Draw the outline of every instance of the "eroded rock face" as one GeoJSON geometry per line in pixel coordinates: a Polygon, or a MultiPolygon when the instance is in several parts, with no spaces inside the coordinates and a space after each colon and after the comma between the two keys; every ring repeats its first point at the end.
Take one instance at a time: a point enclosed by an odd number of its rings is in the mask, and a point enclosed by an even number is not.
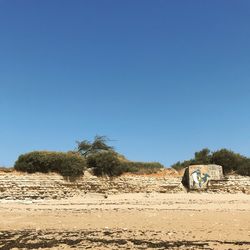
{"type": "Polygon", "coordinates": [[[0,173],[0,199],[45,199],[49,198],[58,199],[70,197],[87,193],[102,193],[106,194],[127,193],[137,193],[150,192],[171,193],[184,191],[183,190],[180,177],[163,177],[159,178],[143,176],[124,176],[113,178],[106,177],[104,178],[99,178],[89,173],[73,182],[68,181],[61,176],[53,173],[47,174],[36,173],[36,174],[19,173],[15,172],[11,173],[0,173]]]}
{"type": "MultiPolygon", "coordinates": [[[[124,176],[112,178],[107,177],[103,178],[99,178],[90,174],[90,173],[72,182],[65,179],[61,176],[53,173],[47,174],[35,173],[37,174],[31,174],[15,172],[5,173],[7,172],[0,172],[0,199],[15,200],[26,200],[27,202],[31,199],[60,199],[88,193],[116,194],[121,193],[150,193],[154,192],[165,193],[173,193],[186,192],[181,182],[182,177],[170,176],[159,177],[149,176],[124,176]]],[[[236,176],[228,176],[223,179],[209,179],[207,192],[223,193],[227,192],[232,193],[242,192],[250,195],[250,177],[236,176]]]]}

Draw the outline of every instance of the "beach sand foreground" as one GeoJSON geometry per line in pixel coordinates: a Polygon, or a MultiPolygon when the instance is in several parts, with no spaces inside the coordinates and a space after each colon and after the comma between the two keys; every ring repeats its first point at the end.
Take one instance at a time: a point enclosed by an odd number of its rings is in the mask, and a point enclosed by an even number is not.
{"type": "Polygon", "coordinates": [[[93,193],[61,200],[0,200],[0,249],[6,250],[11,249],[250,249],[250,196],[245,194],[223,194],[191,193],[166,194],[150,193],[110,195],[106,198],[101,194],[93,193]]]}

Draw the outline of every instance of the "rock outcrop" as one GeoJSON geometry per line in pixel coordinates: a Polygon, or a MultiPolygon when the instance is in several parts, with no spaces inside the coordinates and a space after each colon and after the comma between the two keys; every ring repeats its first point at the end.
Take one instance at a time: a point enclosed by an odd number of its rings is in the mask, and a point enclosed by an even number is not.
{"type": "MultiPolygon", "coordinates": [[[[70,197],[77,195],[83,195],[87,193],[101,193],[105,194],[130,193],[149,193],[153,192],[168,193],[187,192],[181,183],[181,177],[173,176],[144,176],[128,175],[112,178],[107,177],[99,178],[88,173],[79,179],[74,181],[65,180],[62,176],[53,173],[47,174],[43,174],[39,173],[31,174],[15,172],[0,172],[0,199],[7,199],[12,200],[19,199],[23,200],[28,199],[58,199],[70,197]]],[[[209,187],[205,192],[212,192],[221,193],[225,192],[234,193],[241,192],[250,194],[250,177],[236,176],[227,176],[224,180],[210,181],[209,187]]]]}

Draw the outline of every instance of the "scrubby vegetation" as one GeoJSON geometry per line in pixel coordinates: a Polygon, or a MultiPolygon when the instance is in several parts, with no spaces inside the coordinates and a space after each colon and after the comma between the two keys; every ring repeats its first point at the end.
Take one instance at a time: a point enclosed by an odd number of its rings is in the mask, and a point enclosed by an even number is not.
{"type": "Polygon", "coordinates": [[[159,163],[155,162],[150,163],[138,162],[129,161],[122,157],[118,154],[112,151],[108,151],[110,152],[100,152],[87,157],[87,161],[88,167],[92,168],[95,175],[100,176],[106,175],[111,176],[117,176],[122,174],[128,172],[139,174],[147,174],[154,173],[165,167],[159,163]]]}
{"type": "Polygon", "coordinates": [[[118,156],[115,152],[111,151],[106,151],[108,152],[99,152],[91,155],[87,157],[87,161],[88,167],[93,169],[94,174],[98,176],[102,176],[106,175],[111,176],[116,176],[121,175],[124,171],[118,158],[118,156]]]}
{"type": "Polygon", "coordinates": [[[0,171],[2,172],[6,172],[6,173],[14,171],[13,170],[13,168],[6,167],[2,166],[0,166],[0,171]]]}
{"type": "Polygon", "coordinates": [[[104,136],[96,136],[92,142],[85,140],[77,143],[77,150],[66,153],[60,152],[36,151],[24,154],[19,157],[14,166],[15,170],[31,173],[38,172],[46,173],[51,172],[55,172],[64,176],[75,177],[81,176],[86,168],[91,168],[96,176],[118,176],[126,172],[130,172],[140,174],[148,174],[156,172],[165,167],[159,163],[154,162],[150,163],[138,162],[134,162],[127,160],[124,156],[117,153],[112,146],[107,145],[108,138],[104,136]]]}
{"type": "Polygon", "coordinates": [[[173,168],[177,170],[179,170],[189,166],[189,165],[200,164],[214,164],[221,165],[223,168],[224,174],[227,174],[233,171],[234,172],[238,174],[250,176],[250,158],[248,158],[244,156],[227,149],[223,149],[213,152],[212,152],[208,149],[207,148],[195,153],[194,159],[187,160],[182,162],[178,162],[171,166],[173,168]]]}
{"type": "MultiPolygon", "coordinates": [[[[39,172],[45,173],[52,172],[58,173],[64,176],[75,177],[81,176],[86,168],[91,168],[96,176],[117,176],[128,172],[136,174],[149,174],[157,172],[165,167],[157,162],[136,162],[127,160],[124,156],[117,153],[112,146],[106,145],[109,140],[106,136],[96,136],[92,142],[85,140],[77,142],[77,149],[66,153],[60,152],[36,151],[21,155],[16,162],[14,168],[16,170],[30,173],[39,172]]],[[[242,175],[246,175],[250,176],[250,159],[244,156],[227,149],[223,149],[213,152],[206,148],[194,153],[194,158],[173,164],[171,167],[177,170],[180,170],[191,165],[200,164],[217,164],[223,167],[224,175],[233,172],[242,175]]]]}
{"type": "Polygon", "coordinates": [[[127,160],[124,156],[119,154],[115,152],[114,148],[106,144],[110,140],[104,136],[96,136],[92,142],[85,140],[76,143],[78,144],[77,150],[82,156],[86,158],[88,167],[93,169],[94,174],[98,176],[102,176],[106,175],[111,176],[118,176],[124,173],[129,172],[141,174],[146,174],[153,173],[158,171],[160,169],[165,167],[159,163],[153,162],[154,163],[135,162],[127,160]]]}
{"type": "Polygon", "coordinates": [[[60,152],[36,151],[21,155],[16,162],[14,168],[15,170],[20,171],[31,173],[39,172],[43,173],[54,172],[58,173],[64,176],[75,177],[82,175],[84,170],[87,168],[91,168],[96,176],[118,176],[126,172],[130,172],[138,174],[148,174],[156,172],[165,167],[159,163],[155,162],[149,163],[128,161],[126,158],[111,150],[109,151],[102,151],[88,155],[86,158],[80,155],[76,152],[70,152],[66,153],[60,152]]]}
{"type": "Polygon", "coordinates": [[[131,161],[127,162],[123,162],[122,165],[123,169],[127,172],[131,172],[137,174],[150,174],[155,173],[164,168],[165,167],[161,164],[157,162],[136,162],[131,161]]]}
{"type": "Polygon", "coordinates": [[[79,155],[71,152],[66,153],[60,152],[36,151],[21,155],[20,155],[14,166],[15,170],[20,171],[31,173],[37,172],[46,173],[51,172],[55,172],[60,174],[64,176],[75,177],[82,175],[83,171],[86,167],[86,160],[79,155]]]}

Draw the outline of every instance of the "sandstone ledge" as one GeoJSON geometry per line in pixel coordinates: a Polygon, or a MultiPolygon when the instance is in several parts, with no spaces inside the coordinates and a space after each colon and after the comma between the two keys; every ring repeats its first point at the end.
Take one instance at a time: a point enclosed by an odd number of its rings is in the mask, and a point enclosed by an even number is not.
{"type": "MultiPolygon", "coordinates": [[[[38,173],[32,174],[13,172],[0,172],[0,199],[14,200],[37,199],[59,199],[71,197],[78,195],[84,195],[88,193],[118,194],[119,193],[151,193],[155,192],[160,193],[174,193],[187,192],[181,183],[181,176],[144,176],[128,175],[112,178],[107,177],[99,178],[88,174],[74,181],[68,181],[61,176],[55,173],[45,174],[38,173]]],[[[250,194],[250,177],[236,176],[227,176],[224,180],[218,181],[211,181],[208,190],[205,192],[226,193],[242,193],[250,194]]]]}

